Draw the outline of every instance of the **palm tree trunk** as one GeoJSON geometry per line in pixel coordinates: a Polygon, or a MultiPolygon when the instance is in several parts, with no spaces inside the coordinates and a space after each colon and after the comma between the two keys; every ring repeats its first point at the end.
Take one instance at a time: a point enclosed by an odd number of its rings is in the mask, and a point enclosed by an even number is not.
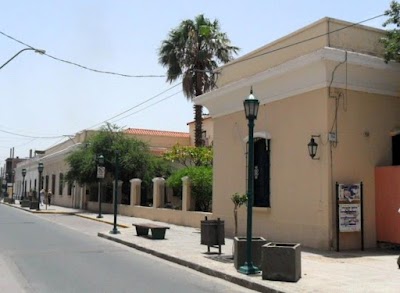
{"type": "Polygon", "coordinates": [[[195,119],[195,145],[196,147],[200,147],[204,145],[202,137],[202,110],[203,106],[199,105],[194,105],[195,119]]]}

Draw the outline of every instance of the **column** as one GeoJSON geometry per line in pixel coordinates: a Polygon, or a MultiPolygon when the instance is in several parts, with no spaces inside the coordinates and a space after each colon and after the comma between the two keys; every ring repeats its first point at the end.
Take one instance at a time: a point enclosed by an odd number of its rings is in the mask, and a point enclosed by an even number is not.
{"type": "Polygon", "coordinates": [[[135,178],[130,180],[131,185],[130,192],[130,203],[133,207],[135,205],[140,205],[141,193],[141,184],[142,180],[137,178],[135,178]]]}
{"type": "Polygon", "coordinates": [[[164,187],[165,183],[165,179],[161,177],[157,177],[152,179],[153,183],[153,208],[163,208],[164,206],[164,191],[165,191],[164,187]]]}
{"type": "Polygon", "coordinates": [[[191,187],[190,178],[187,176],[186,176],[182,178],[182,211],[190,211],[194,210],[194,200],[192,199],[191,192],[191,187]]]}

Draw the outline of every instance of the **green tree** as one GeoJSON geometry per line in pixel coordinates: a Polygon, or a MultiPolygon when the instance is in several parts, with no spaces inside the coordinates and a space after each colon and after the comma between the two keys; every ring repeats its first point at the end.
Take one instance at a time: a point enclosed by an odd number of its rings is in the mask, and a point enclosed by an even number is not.
{"type": "Polygon", "coordinates": [[[386,37],[382,38],[381,41],[385,48],[385,53],[384,57],[386,62],[393,60],[400,63],[400,29],[399,31],[400,23],[400,4],[396,1],[392,1],[390,5],[390,9],[385,11],[385,15],[390,16],[383,24],[384,27],[389,26],[396,26],[392,29],[387,31],[386,37]]]}
{"type": "Polygon", "coordinates": [[[115,126],[108,124],[99,131],[88,139],[84,146],[73,152],[66,158],[70,168],[67,174],[67,180],[72,181],[76,181],[81,184],[88,183],[93,183],[97,181],[96,156],[101,154],[105,157],[106,181],[110,181],[114,179],[116,153],[119,152],[119,179],[126,182],[133,178],[141,178],[145,184],[149,184],[153,178],[159,174],[170,174],[169,167],[160,159],[155,158],[149,151],[149,147],[146,143],[131,136],[126,135],[115,126]]]}
{"type": "MultiPolygon", "coordinates": [[[[215,75],[214,70],[218,67],[220,63],[226,63],[233,59],[233,55],[240,49],[231,45],[229,39],[226,34],[221,32],[218,20],[211,21],[202,14],[200,14],[193,20],[184,20],[175,28],[170,31],[167,39],[163,41],[159,51],[159,63],[167,68],[167,80],[171,83],[182,76],[182,82],[183,92],[187,99],[190,100],[212,89],[215,83],[215,75]]],[[[194,105],[195,117],[195,147],[202,146],[202,105],[194,105]]]]}
{"type": "Polygon", "coordinates": [[[234,236],[237,236],[238,228],[238,218],[237,214],[238,210],[242,205],[247,203],[247,194],[240,194],[236,192],[231,197],[231,199],[234,205],[234,225],[235,223],[234,230],[234,236]]]}
{"type": "Polygon", "coordinates": [[[167,151],[164,155],[165,159],[171,162],[177,162],[186,167],[197,166],[212,166],[213,156],[213,151],[211,147],[199,147],[185,146],[181,146],[178,144],[173,146],[171,150],[167,151]]]}

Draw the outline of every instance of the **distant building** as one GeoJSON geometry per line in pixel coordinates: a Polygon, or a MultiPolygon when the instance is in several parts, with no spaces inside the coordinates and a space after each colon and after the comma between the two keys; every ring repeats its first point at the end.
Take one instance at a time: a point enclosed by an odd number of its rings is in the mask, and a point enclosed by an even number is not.
{"type": "MultiPolygon", "coordinates": [[[[23,191],[22,184],[23,180],[22,173],[22,169],[28,170],[25,177],[26,187],[26,194],[29,195],[30,190],[38,190],[38,162],[44,163],[44,170],[42,175],[43,181],[43,188],[46,190],[51,190],[53,194],[53,203],[62,206],[78,208],[86,208],[86,204],[88,200],[87,188],[76,183],[69,184],[65,179],[69,167],[65,160],[69,154],[78,148],[83,146],[87,141],[97,131],[89,130],[84,130],[69,139],[46,150],[16,165],[15,170],[15,185],[18,186],[17,190],[18,196],[23,196],[23,191]]],[[[190,139],[189,133],[182,132],[164,131],[144,129],[137,129],[129,128],[124,131],[125,134],[130,135],[149,144],[150,150],[153,154],[160,155],[164,153],[174,145],[178,143],[181,145],[190,145],[190,139]]]]}
{"type": "Polygon", "coordinates": [[[189,133],[185,132],[164,131],[145,129],[129,128],[125,130],[124,129],[124,133],[131,135],[138,139],[148,143],[150,147],[150,151],[154,154],[160,155],[164,153],[173,146],[177,144],[182,146],[186,146],[190,145],[190,137],[189,133]]]}
{"type": "MultiPolygon", "coordinates": [[[[206,146],[212,146],[213,142],[213,120],[209,115],[205,115],[203,116],[202,125],[202,135],[203,145],[206,146]]],[[[195,139],[195,121],[192,121],[186,124],[189,126],[190,139],[191,145],[195,146],[194,145],[195,139]]]]}

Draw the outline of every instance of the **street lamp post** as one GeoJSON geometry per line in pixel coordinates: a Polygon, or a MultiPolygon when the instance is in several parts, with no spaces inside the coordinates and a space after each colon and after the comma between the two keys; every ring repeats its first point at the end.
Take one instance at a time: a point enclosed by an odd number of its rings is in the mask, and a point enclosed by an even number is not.
{"type": "Polygon", "coordinates": [[[104,160],[104,156],[103,155],[99,155],[97,158],[97,169],[98,187],[98,193],[99,209],[99,213],[97,217],[98,218],[103,218],[101,210],[102,199],[101,196],[101,179],[104,178],[105,174],[104,160]]]}
{"type": "Polygon", "coordinates": [[[22,170],[23,182],[22,187],[23,191],[22,189],[22,200],[24,200],[26,195],[25,192],[26,188],[25,190],[25,180],[26,172],[27,172],[25,168],[23,169],[22,170]]]}
{"type": "Polygon", "coordinates": [[[8,172],[5,173],[6,179],[6,190],[7,198],[9,196],[8,192],[8,188],[9,174],[8,172]]]}
{"type": "Polygon", "coordinates": [[[259,273],[259,269],[253,265],[252,258],[252,214],[254,191],[254,136],[254,121],[257,117],[259,105],[259,101],[253,95],[253,91],[251,87],[250,95],[244,102],[244,106],[246,117],[248,121],[249,134],[248,141],[248,170],[247,195],[248,199],[247,206],[247,231],[246,254],[246,261],[244,265],[239,268],[239,272],[246,274],[247,275],[259,273]]]}
{"type": "Polygon", "coordinates": [[[42,174],[44,167],[44,166],[42,162],[39,162],[38,165],[39,179],[38,184],[39,182],[38,194],[37,192],[38,197],[37,195],[38,203],[37,210],[40,210],[40,196],[42,180],[42,174]]]}
{"type": "Polygon", "coordinates": [[[11,199],[13,199],[14,185],[15,170],[12,170],[11,181],[11,199]]]}
{"type": "Polygon", "coordinates": [[[26,48],[21,50],[17,53],[11,58],[0,67],[0,70],[16,57],[21,53],[28,50],[33,50],[33,51],[42,55],[46,53],[46,51],[44,50],[32,48],[26,48]]]}
{"type": "Polygon", "coordinates": [[[119,169],[119,153],[117,150],[115,153],[115,161],[116,165],[115,170],[115,177],[114,196],[114,224],[113,229],[109,232],[112,234],[119,234],[120,232],[117,228],[117,210],[118,192],[118,179],[119,173],[118,175],[119,169]]]}

